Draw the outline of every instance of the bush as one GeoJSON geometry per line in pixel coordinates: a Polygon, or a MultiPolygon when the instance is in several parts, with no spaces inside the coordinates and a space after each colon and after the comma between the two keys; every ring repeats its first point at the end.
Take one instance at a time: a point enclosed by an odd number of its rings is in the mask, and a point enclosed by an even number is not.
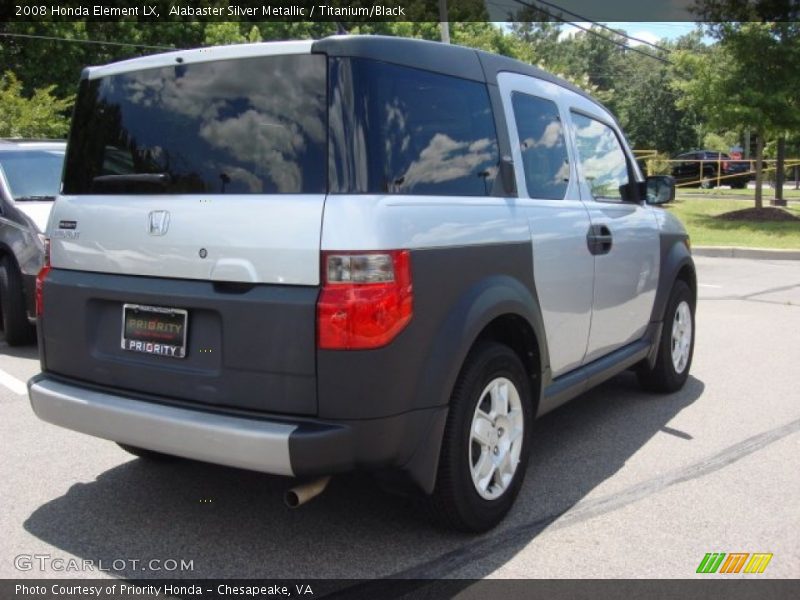
{"type": "Polygon", "coordinates": [[[646,175],[667,175],[671,174],[671,164],[668,162],[669,156],[665,154],[658,153],[653,157],[649,158],[645,161],[646,167],[646,175]]]}
{"type": "Polygon", "coordinates": [[[7,70],[0,80],[0,137],[49,138],[60,138],[65,136],[69,128],[69,119],[68,115],[75,97],[57,98],[52,93],[56,86],[54,85],[36,89],[30,98],[25,98],[22,93],[23,85],[13,72],[7,70]]]}

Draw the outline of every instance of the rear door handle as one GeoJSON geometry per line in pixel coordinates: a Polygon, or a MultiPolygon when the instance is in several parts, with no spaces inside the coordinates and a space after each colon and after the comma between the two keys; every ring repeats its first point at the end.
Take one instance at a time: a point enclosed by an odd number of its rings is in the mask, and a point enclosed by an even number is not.
{"type": "Polygon", "coordinates": [[[598,255],[608,254],[612,248],[613,242],[613,237],[609,228],[603,224],[590,226],[587,236],[587,245],[591,254],[598,255]]]}

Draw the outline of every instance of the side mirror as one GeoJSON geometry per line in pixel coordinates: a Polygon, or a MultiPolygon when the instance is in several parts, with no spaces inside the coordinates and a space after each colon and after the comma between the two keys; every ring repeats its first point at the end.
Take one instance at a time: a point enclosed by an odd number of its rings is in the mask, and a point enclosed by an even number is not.
{"type": "Polygon", "coordinates": [[[645,198],[647,203],[653,205],[660,205],[672,202],[675,198],[675,181],[673,177],[669,175],[657,175],[653,176],[648,176],[645,183],[645,198]]]}

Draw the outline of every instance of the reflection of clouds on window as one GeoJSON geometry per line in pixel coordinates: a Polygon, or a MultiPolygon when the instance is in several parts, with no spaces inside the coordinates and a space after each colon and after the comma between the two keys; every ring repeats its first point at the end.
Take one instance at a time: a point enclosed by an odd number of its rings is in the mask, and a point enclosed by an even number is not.
{"type": "Polygon", "coordinates": [[[375,191],[386,193],[464,195],[489,195],[498,159],[496,135],[486,86],[479,83],[406,67],[358,59],[351,60],[359,75],[354,80],[357,87],[354,115],[368,132],[368,167],[370,171],[368,185],[375,191]]]}
{"type": "Polygon", "coordinates": [[[485,84],[418,69],[368,59],[331,57],[329,61],[330,193],[352,193],[466,196],[486,196],[494,193],[499,161],[497,139],[488,91],[485,84]]]}
{"type": "Polygon", "coordinates": [[[551,182],[554,185],[564,182],[568,181],[570,172],[569,171],[569,162],[563,161],[561,166],[555,174],[551,182]]]}
{"type": "Polygon", "coordinates": [[[184,179],[180,192],[189,184],[194,192],[212,191],[220,188],[219,173],[222,167],[210,168],[210,164],[225,165],[231,172],[226,191],[295,193],[325,190],[324,158],[327,136],[326,123],[325,58],[321,56],[288,55],[211,62],[143,70],[104,78],[99,83],[100,114],[109,112],[104,124],[111,145],[127,149],[134,157],[134,172],[169,172],[175,182],[184,179]],[[245,170],[252,177],[243,177],[245,170]],[[254,178],[262,181],[255,186],[254,178]]]}
{"type": "Polygon", "coordinates": [[[628,175],[626,159],[618,140],[613,131],[606,125],[596,120],[574,112],[572,116],[575,125],[578,150],[584,175],[590,186],[592,195],[597,198],[621,199],[622,195],[620,188],[628,183],[628,175]]]}
{"type": "Polygon", "coordinates": [[[224,192],[227,184],[231,182],[241,184],[247,189],[249,193],[263,193],[263,183],[261,179],[253,174],[249,171],[236,166],[224,165],[218,165],[217,168],[221,169],[220,176],[220,191],[224,192]]]}
{"type": "Polygon", "coordinates": [[[528,194],[531,198],[552,199],[563,199],[566,193],[570,171],[563,130],[556,105],[552,101],[515,91],[512,95],[512,102],[520,145],[524,172],[528,194]]]}
{"type": "Polygon", "coordinates": [[[563,147],[563,137],[560,122],[555,121],[546,125],[542,134],[537,140],[530,137],[526,138],[521,144],[523,149],[540,147],[547,148],[563,147]]]}
{"type": "Polygon", "coordinates": [[[478,140],[474,142],[458,142],[444,134],[436,134],[425,149],[420,153],[419,158],[412,163],[404,174],[396,180],[400,185],[400,189],[405,187],[412,188],[417,184],[424,183],[440,183],[466,177],[476,171],[476,167],[491,159],[494,151],[493,142],[487,139],[478,140]]]}
{"type": "Polygon", "coordinates": [[[253,110],[249,110],[239,116],[224,120],[216,120],[206,123],[200,130],[200,136],[214,146],[227,149],[231,155],[241,161],[254,163],[253,171],[269,175],[276,185],[279,192],[286,193],[300,186],[302,174],[297,164],[291,159],[304,149],[305,141],[297,125],[287,125],[277,122],[270,122],[270,118],[253,110]]]}

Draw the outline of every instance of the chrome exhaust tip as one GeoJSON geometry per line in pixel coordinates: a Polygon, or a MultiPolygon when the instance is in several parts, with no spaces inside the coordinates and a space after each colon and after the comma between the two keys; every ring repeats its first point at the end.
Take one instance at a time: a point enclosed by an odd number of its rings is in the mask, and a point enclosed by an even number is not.
{"type": "Polygon", "coordinates": [[[330,476],[325,476],[309,482],[295,486],[286,491],[284,497],[284,501],[287,507],[294,509],[306,503],[323,492],[326,488],[331,478],[330,476]]]}

